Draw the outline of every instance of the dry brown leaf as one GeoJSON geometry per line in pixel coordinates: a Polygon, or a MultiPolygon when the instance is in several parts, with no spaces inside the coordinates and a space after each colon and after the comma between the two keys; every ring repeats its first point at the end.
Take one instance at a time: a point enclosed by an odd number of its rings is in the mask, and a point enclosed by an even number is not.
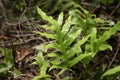
{"type": "Polygon", "coordinates": [[[28,55],[29,55],[30,52],[28,52],[30,51],[26,49],[22,51],[21,52],[16,50],[16,54],[17,54],[18,61],[20,61],[26,57],[28,55]]]}
{"type": "Polygon", "coordinates": [[[0,39],[7,39],[9,37],[4,36],[0,36],[0,39]]]}

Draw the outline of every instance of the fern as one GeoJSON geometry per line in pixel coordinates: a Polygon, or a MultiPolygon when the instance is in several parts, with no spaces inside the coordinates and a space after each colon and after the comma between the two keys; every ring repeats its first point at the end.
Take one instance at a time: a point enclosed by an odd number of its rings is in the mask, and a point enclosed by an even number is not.
{"type": "MultiPolygon", "coordinates": [[[[115,34],[115,33],[119,28],[120,22],[119,22],[114,26],[107,31],[105,31],[101,36],[101,34],[99,35],[97,31],[97,23],[95,23],[100,21],[104,22],[105,21],[101,20],[98,21],[98,18],[93,19],[92,17],[96,15],[91,14],[81,7],[82,6],[77,5],[76,7],[80,8],[83,11],[77,10],[79,9],[72,10],[69,12],[69,16],[64,22],[64,16],[63,12],[59,14],[58,20],[53,19],[51,16],[49,16],[45,13],[39,8],[37,6],[37,10],[42,19],[43,19],[49,22],[51,24],[49,25],[45,25],[41,26],[45,29],[50,30],[54,33],[39,32],[35,32],[37,33],[41,35],[41,36],[45,36],[46,38],[50,38],[54,40],[52,43],[47,44],[43,45],[43,47],[46,51],[47,50],[51,48],[54,48],[55,50],[55,52],[52,52],[44,56],[51,58],[53,59],[49,59],[49,64],[43,65],[43,64],[41,64],[47,68],[48,65],[51,64],[49,71],[55,69],[61,69],[61,71],[57,74],[62,74],[65,70],[69,70],[69,69],[80,61],[81,62],[87,67],[88,64],[93,58],[96,54],[98,52],[102,50],[109,49],[113,50],[112,49],[112,47],[110,45],[106,44],[106,40],[110,38],[111,35],[115,34]],[[81,37],[81,39],[78,39],[78,37],[81,37]],[[82,35],[82,36],[79,35],[83,34],[82,35]]],[[[43,72],[42,70],[40,72],[45,74],[47,78],[46,70],[45,68],[43,72]]],[[[37,63],[40,64],[42,63],[37,63]]],[[[44,61],[42,62],[44,63],[44,61]]],[[[40,68],[42,69],[42,67],[40,68]]]]}

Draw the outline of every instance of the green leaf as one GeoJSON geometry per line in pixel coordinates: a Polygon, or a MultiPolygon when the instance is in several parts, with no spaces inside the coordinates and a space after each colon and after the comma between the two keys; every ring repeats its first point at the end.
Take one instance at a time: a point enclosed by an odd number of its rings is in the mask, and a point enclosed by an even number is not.
{"type": "Polygon", "coordinates": [[[51,57],[57,57],[60,56],[56,53],[50,53],[46,56],[51,57]]]}
{"type": "Polygon", "coordinates": [[[11,68],[13,67],[8,63],[1,63],[0,66],[0,73],[6,72],[7,71],[11,68]]]}
{"type": "Polygon", "coordinates": [[[66,19],[65,23],[62,28],[62,31],[61,31],[64,35],[65,36],[70,29],[72,21],[71,23],[71,16],[69,16],[67,20],[66,19]]]}
{"type": "Polygon", "coordinates": [[[47,69],[49,64],[47,61],[44,61],[44,63],[41,68],[40,71],[40,73],[41,75],[46,74],[47,69]]]}
{"type": "Polygon", "coordinates": [[[81,54],[74,58],[74,59],[67,61],[64,63],[57,65],[53,65],[50,69],[58,68],[63,69],[67,69],[73,66],[79,62],[79,61],[84,60],[82,59],[89,57],[87,56],[92,56],[92,54],[90,53],[88,54],[81,54]]]}
{"type": "Polygon", "coordinates": [[[43,53],[40,51],[39,51],[36,58],[36,62],[40,68],[41,67],[42,67],[43,64],[45,60],[44,59],[43,53]]]}
{"type": "Polygon", "coordinates": [[[58,8],[63,1],[64,0],[58,0],[54,6],[54,7],[51,12],[52,13],[56,11],[57,9],[58,11],[58,8]]]}
{"type": "Polygon", "coordinates": [[[88,14],[90,14],[88,13],[90,12],[85,9],[80,5],[74,2],[71,3],[76,7],[80,8],[83,12],[83,13],[87,15],[88,14]]]}
{"type": "Polygon", "coordinates": [[[106,21],[100,18],[94,18],[94,21],[97,23],[104,23],[106,21]]]}
{"type": "Polygon", "coordinates": [[[91,47],[92,52],[96,52],[96,43],[97,37],[96,39],[97,35],[97,31],[96,28],[93,28],[91,35],[91,41],[90,39],[91,47]]]}
{"type": "Polygon", "coordinates": [[[55,42],[54,43],[50,43],[43,46],[45,47],[42,48],[46,49],[53,48],[57,50],[57,51],[61,51],[62,53],[64,46],[60,46],[63,44],[59,44],[55,42]]]}
{"type": "Polygon", "coordinates": [[[46,25],[42,25],[40,26],[46,30],[50,30],[54,31],[55,27],[53,26],[46,25]]]}
{"type": "Polygon", "coordinates": [[[115,0],[100,0],[100,2],[106,6],[111,4],[114,3],[115,0]]]}
{"type": "Polygon", "coordinates": [[[70,67],[71,67],[83,59],[89,57],[87,56],[92,56],[92,54],[90,53],[86,53],[88,54],[81,54],[77,56],[77,57],[72,60],[71,60],[68,62],[69,66],[70,67]]]}
{"type": "Polygon", "coordinates": [[[109,76],[117,73],[120,72],[120,66],[116,66],[118,67],[115,67],[106,71],[102,76],[102,78],[106,76],[109,76]]]}
{"type": "Polygon", "coordinates": [[[82,53],[81,48],[80,50],[81,45],[82,45],[89,39],[90,35],[87,36],[82,38],[82,40],[76,41],[78,42],[74,45],[72,45],[74,46],[70,48],[67,52],[68,53],[66,53],[68,58],[72,57],[75,53],[80,53],[78,54],[82,53]]]}
{"type": "Polygon", "coordinates": [[[60,14],[58,18],[58,22],[57,20],[59,26],[61,26],[63,23],[63,12],[61,13],[60,14]]]}
{"type": "Polygon", "coordinates": [[[50,75],[44,74],[43,75],[39,75],[33,78],[32,80],[42,80],[42,78],[52,77],[50,75]]]}
{"type": "Polygon", "coordinates": [[[0,52],[1,50],[4,55],[5,53],[4,61],[5,63],[9,63],[9,65],[14,66],[14,58],[12,49],[4,48],[0,48],[0,52]]]}
{"type": "Polygon", "coordinates": [[[99,50],[105,51],[104,50],[108,49],[112,50],[112,46],[108,44],[98,44],[99,46],[99,50]]]}
{"type": "Polygon", "coordinates": [[[71,45],[72,42],[77,38],[81,31],[82,30],[78,30],[75,32],[67,35],[69,36],[66,38],[65,37],[64,44],[66,47],[66,48],[71,45]]]}
{"type": "Polygon", "coordinates": [[[49,71],[55,69],[67,69],[63,66],[55,65],[52,65],[49,70],[49,71]]]}
{"type": "Polygon", "coordinates": [[[39,14],[43,19],[47,21],[53,25],[57,25],[57,21],[52,18],[54,17],[49,16],[48,17],[46,13],[44,13],[37,5],[37,10],[39,14]]]}
{"type": "Polygon", "coordinates": [[[64,68],[57,74],[60,75],[66,70],[68,69],[66,68],[64,68]]]}
{"type": "Polygon", "coordinates": [[[48,70],[49,62],[47,62],[44,58],[43,53],[40,51],[39,51],[36,58],[37,65],[39,66],[40,70],[40,75],[35,77],[33,80],[36,80],[44,77],[48,77],[50,76],[46,74],[47,68],[48,70]]]}
{"type": "Polygon", "coordinates": [[[53,34],[42,32],[35,31],[35,33],[42,35],[40,36],[45,36],[47,38],[55,39],[55,35],[53,34]]]}
{"type": "Polygon", "coordinates": [[[99,39],[98,38],[99,42],[103,42],[110,38],[113,34],[115,34],[118,29],[120,29],[120,21],[119,21],[108,31],[104,32],[104,33],[99,39]]]}
{"type": "Polygon", "coordinates": [[[57,58],[49,62],[52,63],[53,65],[57,65],[61,64],[60,59],[62,59],[62,57],[58,57],[60,56],[56,57],[57,58]]]}
{"type": "Polygon", "coordinates": [[[21,72],[15,68],[14,69],[14,75],[13,73],[14,77],[15,78],[16,78],[21,75],[21,72]]]}

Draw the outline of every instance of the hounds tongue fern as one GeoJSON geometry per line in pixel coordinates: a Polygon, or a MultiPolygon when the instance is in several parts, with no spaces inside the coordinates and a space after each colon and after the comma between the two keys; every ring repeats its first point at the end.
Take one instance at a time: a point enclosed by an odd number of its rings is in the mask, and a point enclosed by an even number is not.
{"type": "MultiPolygon", "coordinates": [[[[104,32],[103,35],[101,35],[98,34],[96,24],[98,23],[95,23],[97,19],[93,19],[92,16],[95,16],[87,12],[86,14],[86,10],[84,11],[83,12],[83,13],[78,10],[72,10],[69,15],[69,16],[65,22],[64,21],[64,14],[62,13],[59,15],[58,20],[53,19],[53,17],[49,16],[45,13],[38,7],[37,6],[37,10],[42,19],[43,19],[49,22],[51,24],[47,25],[43,25],[42,27],[47,30],[50,30],[54,33],[39,32],[35,32],[37,33],[41,35],[41,36],[45,36],[46,38],[50,38],[54,40],[54,42],[47,44],[43,45],[43,49],[44,47],[46,50],[50,48],[54,48],[56,50],[53,52],[51,52],[48,54],[44,56],[49,58],[49,60],[44,60],[43,62],[47,63],[46,65],[42,64],[42,65],[46,67],[45,70],[41,70],[44,71],[45,71],[50,64],[51,64],[49,71],[53,69],[61,69],[60,73],[58,74],[62,74],[65,70],[69,69],[80,61],[87,67],[88,63],[91,61],[98,51],[104,50],[110,48],[108,49],[112,49],[110,45],[106,44],[106,40],[110,38],[111,35],[115,34],[118,28],[119,30],[120,21],[114,26],[109,30],[104,32]],[[76,40],[81,33],[82,33],[82,35],[81,39],[76,40]],[[79,14],[79,13],[84,15],[85,17],[83,18],[77,14],[79,14]],[[71,27],[72,25],[72,29],[71,27]],[[99,35],[99,37],[97,36],[99,35]]],[[[45,72],[43,73],[47,75],[46,77],[48,77],[47,73],[45,72]]],[[[82,7],[80,6],[76,6],[80,8],[82,7]]],[[[39,78],[42,78],[42,76],[40,75],[41,77],[39,78]]],[[[83,7],[82,10],[84,10],[83,7]]],[[[42,66],[41,69],[43,68],[42,66]]]]}

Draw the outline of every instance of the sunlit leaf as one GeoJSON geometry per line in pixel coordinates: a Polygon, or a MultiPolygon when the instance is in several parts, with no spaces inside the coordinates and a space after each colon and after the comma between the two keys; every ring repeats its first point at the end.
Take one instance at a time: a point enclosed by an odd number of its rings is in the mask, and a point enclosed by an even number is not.
{"type": "Polygon", "coordinates": [[[79,7],[84,13],[85,14],[89,14],[89,11],[85,10],[82,6],[74,2],[71,3],[76,7],[79,7]]]}
{"type": "Polygon", "coordinates": [[[106,71],[102,76],[103,77],[112,75],[117,73],[120,72],[120,66],[116,66],[118,67],[115,67],[106,71]]]}
{"type": "Polygon", "coordinates": [[[66,68],[64,68],[57,74],[60,75],[64,72],[66,72],[64,71],[68,69],[66,68]]]}
{"type": "Polygon", "coordinates": [[[42,74],[40,75],[46,74],[47,69],[49,64],[47,61],[45,61],[41,68],[40,74],[42,74]]]}
{"type": "Polygon", "coordinates": [[[71,23],[71,16],[69,16],[65,22],[65,23],[62,28],[62,31],[60,32],[64,33],[64,37],[70,29],[72,21],[71,23]]]}
{"type": "Polygon", "coordinates": [[[119,21],[108,31],[104,32],[103,37],[102,35],[99,39],[99,42],[103,42],[110,38],[113,34],[115,34],[118,29],[120,29],[120,21],[119,21]]]}
{"type": "Polygon", "coordinates": [[[46,15],[48,14],[44,13],[37,5],[37,10],[40,16],[45,20],[52,24],[57,25],[57,21],[54,20],[53,17],[49,16],[46,15]]]}
{"type": "Polygon", "coordinates": [[[59,26],[61,26],[63,23],[63,12],[59,15],[58,20],[59,21],[57,21],[59,26]]]}
{"type": "Polygon", "coordinates": [[[81,45],[82,45],[87,41],[90,36],[91,35],[87,35],[89,36],[83,37],[83,39],[78,41],[75,45],[72,45],[74,46],[70,48],[67,52],[67,56],[68,58],[72,57],[75,53],[82,53],[82,51],[80,49],[81,45]]]}
{"type": "Polygon", "coordinates": [[[40,51],[39,51],[36,57],[36,62],[39,66],[40,67],[43,65],[44,59],[43,53],[40,51]]]}
{"type": "Polygon", "coordinates": [[[112,50],[112,46],[108,44],[99,44],[99,50],[105,51],[104,50],[108,49],[112,50]]]}
{"type": "Polygon", "coordinates": [[[60,56],[56,54],[58,53],[50,53],[46,56],[51,57],[55,57],[60,56]]]}
{"type": "Polygon", "coordinates": [[[55,39],[55,35],[54,34],[50,34],[43,32],[45,33],[41,32],[34,32],[41,35],[42,36],[44,36],[48,38],[55,39]]]}
{"type": "Polygon", "coordinates": [[[54,31],[55,27],[53,26],[46,25],[42,25],[40,26],[46,30],[50,30],[54,31]]]}
{"type": "Polygon", "coordinates": [[[82,30],[77,30],[76,32],[69,34],[67,40],[65,37],[64,44],[65,46],[66,44],[66,47],[70,46],[71,43],[77,38],[81,31],[82,30]]]}
{"type": "Polygon", "coordinates": [[[83,59],[89,56],[92,56],[92,54],[90,53],[86,54],[81,54],[77,56],[77,57],[70,61],[68,63],[70,67],[74,65],[83,59]]]}

